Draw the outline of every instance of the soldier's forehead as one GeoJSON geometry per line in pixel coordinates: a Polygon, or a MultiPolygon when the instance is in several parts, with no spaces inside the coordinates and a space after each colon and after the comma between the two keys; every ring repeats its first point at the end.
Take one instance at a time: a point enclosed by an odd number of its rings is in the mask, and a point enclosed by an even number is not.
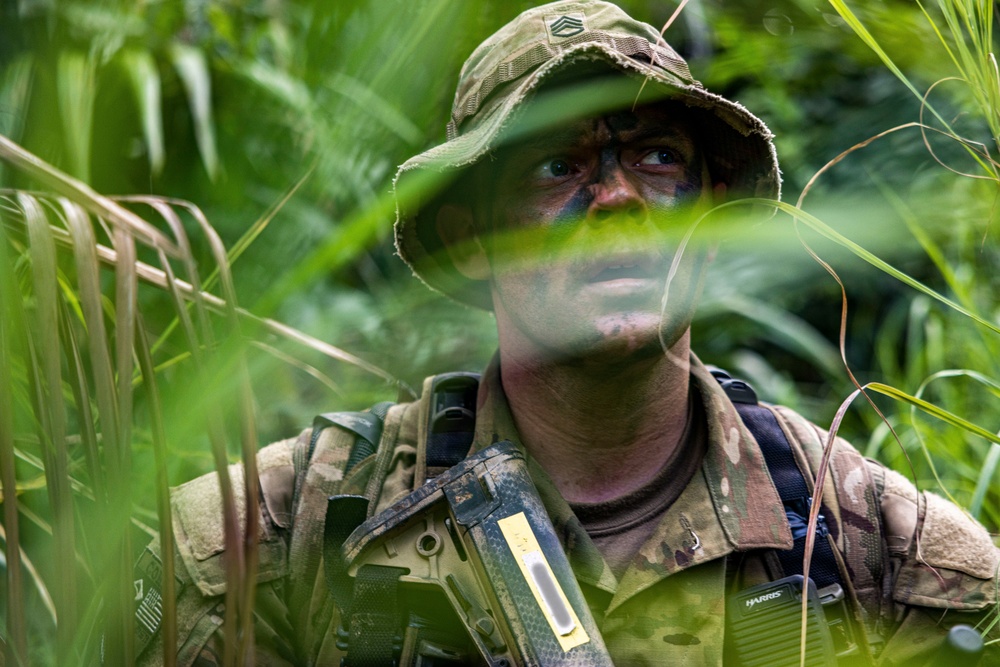
{"type": "Polygon", "coordinates": [[[565,147],[596,142],[636,142],[651,139],[662,139],[687,143],[697,143],[697,132],[690,113],[683,105],[670,101],[640,106],[634,109],[624,109],[568,121],[541,132],[536,133],[510,147],[514,149],[535,149],[546,150],[556,147],[565,147]]]}

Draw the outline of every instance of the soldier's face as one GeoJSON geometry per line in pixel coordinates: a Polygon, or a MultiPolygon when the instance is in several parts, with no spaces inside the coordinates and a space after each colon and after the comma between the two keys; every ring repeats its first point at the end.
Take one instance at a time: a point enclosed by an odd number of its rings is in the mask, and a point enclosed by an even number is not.
{"type": "Polygon", "coordinates": [[[705,255],[689,248],[678,265],[664,301],[668,274],[681,239],[712,192],[695,132],[683,107],[675,103],[662,103],[579,121],[498,152],[486,190],[486,206],[477,207],[477,227],[486,229],[484,244],[489,263],[494,302],[502,338],[506,332],[530,341],[536,348],[560,355],[659,353],[661,342],[670,347],[689,327],[705,255]]]}

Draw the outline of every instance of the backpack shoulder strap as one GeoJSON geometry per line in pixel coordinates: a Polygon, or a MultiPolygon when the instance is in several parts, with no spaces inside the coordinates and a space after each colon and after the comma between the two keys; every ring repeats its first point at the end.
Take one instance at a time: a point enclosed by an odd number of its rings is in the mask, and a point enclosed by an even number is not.
{"type": "MultiPolygon", "coordinates": [[[[733,378],[723,371],[713,369],[712,373],[734,405],[742,420],[759,445],[770,474],[783,504],[790,526],[794,542],[792,550],[775,550],[785,576],[804,573],[802,568],[807,532],[808,517],[812,494],[803,471],[798,464],[789,440],[772,411],[758,402],[755,391],[745,382],[733,378]]],[[[829,531],[823,506],[817,525],[817,534],[809,574],[819,590],[835,583],[843,587],[843,580],[837,560],[829,541],[825,539],[829,531]]]]}
{"type": "Polygon", "coordinates": [[[292,504],[294,516],[294,525],[289,548],[289,560],[291,588],[290,599],[294,607],[308,603],[321,561],[323,528],[326,516],[327,498],[339,491],[349,472],[376,451],[381,438],[385,416],[393,403],[378,403],[368,411],[326,413],[315,417],[311,433],[300,439],[293,454],[295,481],[292,504]]]}
{"type": "MultiPolygon", "coordinates": [[[[827,489],[832,485],[836,493],[824,495],[820,516],[809,575],[820,589],[834,583],[842,588],[866,636],[858,638],[869,652],[876,652],[882,641],[878,633],[887,613],[882,597],[882,573],[887,560],[879,507],[882,480],[875,478],[864,458],[846,442],[836,439],[829,463],[827,489]]],[[[788,408],[760,404],[752,388],[745,382],[731,378],[727,373],[713,369],[712,373],[730,398],[748,429],[757,441],[783,504],[792,530],[794,545],[791,551],[774,551],[786,575],[801,574],[812,484],[829,434],[788,408]]]]}
{"type": "MultiPolygon", "coordinates": [[[[885,482],[881,466],[866,460],[857,450],[838,437],[833,443],[829,461],[827,485],[835,490],[833,497],[836,506],[823,508],[832,535],[843,558],[845,570],[850,573],[850,588],[857,600],[868,627],[889,626],[891,610],[883,595],[889,557],[885,540],[881,504],[882,495],[885,482]]],[[[771,405],[770,409],[777,417],[811,474],[817,469],[822,458],[829,434],[788,408],[771,405]]]]}

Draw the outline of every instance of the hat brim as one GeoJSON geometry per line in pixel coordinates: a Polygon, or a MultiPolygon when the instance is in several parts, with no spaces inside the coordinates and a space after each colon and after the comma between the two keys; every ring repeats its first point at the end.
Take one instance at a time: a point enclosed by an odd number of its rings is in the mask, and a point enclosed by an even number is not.
{"type": "Polygon", "coordinates": [[[568,108],[575,119],[621,108],[624,100],[634,101],[642,90],[642,102],[658,99],[678,100],[696,112],[705,111],[695,116],[712,179],[726,183],[729,196],[780,199],[780,173],[771,134],[766,125],[743,106],[708,91],[699,85],[686,84],[660,69],[628,57],[597,41],[570,48],[511,85],[516,86],[476,114],[476,124],[457,137],[409,159],[399,169],[393,186],[398,210],[394,230],[397,253],[427,286],[465,304],[491,311],[492,300],[488,283],[468,279],[455,268],[437,233],[436,214],[441,204],[452,199],[448,192],[462,173],[502,145],[544,129],[544,123],[566,123],[568,108]],[[619,78],[628,87],[628,98],[611,95],[596,99],[592,96],[555,100],[552,104],[558,116],[542,111],[524,119],[525,101],[556,75],[574,65],[599,61],[628,76],[619,78]]]}

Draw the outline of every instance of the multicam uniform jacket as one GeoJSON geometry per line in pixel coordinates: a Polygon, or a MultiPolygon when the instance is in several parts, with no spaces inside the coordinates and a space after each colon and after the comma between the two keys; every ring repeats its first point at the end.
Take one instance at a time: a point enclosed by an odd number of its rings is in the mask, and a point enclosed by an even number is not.
{"type": "MultiPolygon", "coordinates": [[[[692,385],[706,408],[708,447],[700,470],[668,509],[623,576],[618,580],[546,474],[528,457],[529,470],[616,665],[723,665],[726,591],[775,580],[773,550],[791,548],[792,538],[787,518],[759,448],[722,389],[696,358],[692,358],[692,385]]],[[[824,492],[824,510],[850,599],[865,629],[863,637],[881,665],[907,664],[936,650],[946,628],[959,622],[980,623],[990,639],[999,636],[997,616],[1000,551],[985,530],[952,504],[931,493],[918,493],[904,477],[860,456],[847,442],[837,439],[824,492]]],[[[307,466],[294,462],[308,447],[310,433],[263,448],[258,458],[262,490],[260,563],[256,613],[256,665],[340,664],[335,632],[340,618],[325,584],[321,559],[326,497],[336,493],[367,495],[377,514],[421,484],[428,474],[420,455],[429,391],[422,399],[390,408],[378,452],[342,475],[355,436],[337,428],[325,429],[307,466]]],[[[176,488],[172,498],[179,557],[179,665],[210,665],[219,662],[224,586],[221,504],[214,474],[176,488]]],[[[480,386],[474,450],[504,439],[521,443],[499,382],[498,367],[491,365],[480,386]]],[[[779,406],[773,410],[797,456],[804,456],[815,471],[828,434],[795,413],[779,406]]],[[[140,665],[158,664],[163,650],[158,634],[147,641],[140,665]]],[[[158,549],[153,543],[139,562],[155,567],[158,549]]],[[[242,468],[232,468],[236,489],[242,468]]],[[[984,664],[1000,664],[995,652],[984,664]]]]}

